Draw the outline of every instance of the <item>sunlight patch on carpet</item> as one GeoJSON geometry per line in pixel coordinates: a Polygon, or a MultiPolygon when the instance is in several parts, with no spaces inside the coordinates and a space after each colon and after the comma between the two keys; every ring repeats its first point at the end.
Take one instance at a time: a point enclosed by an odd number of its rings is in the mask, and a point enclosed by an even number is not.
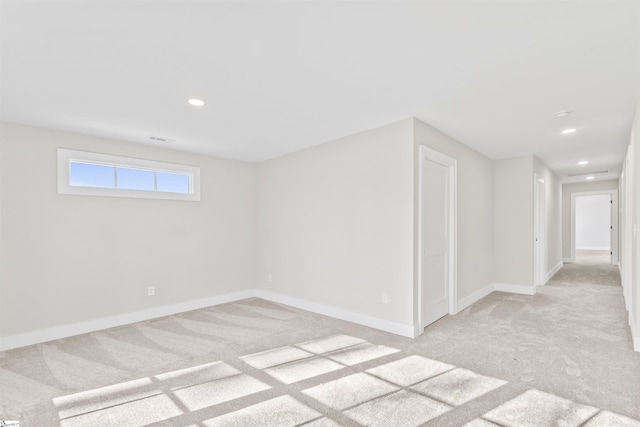
{"type": "Polygon", "coordinates": [[[321,414],[296,400],[293,397],[286,395],[238,410],[203,422],[206,427],[239,426],[284,427],[292,427],[321,416],[321,414]]]}

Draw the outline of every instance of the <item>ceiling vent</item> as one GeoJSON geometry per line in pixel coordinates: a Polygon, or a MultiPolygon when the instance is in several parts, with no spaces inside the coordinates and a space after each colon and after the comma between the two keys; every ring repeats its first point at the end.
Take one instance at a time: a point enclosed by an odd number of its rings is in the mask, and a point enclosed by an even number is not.
{"type": "Polygon", "coordinates": [[[166,142],[166,143],[170,142],[174,142],[176,140],[161,137],[157,136],[149,136],[149,139],[155,141],[162,142],[166,142]]]}
{"type": "Polygon", "coordinates": [[[568,174],[568,177],[576,177],[580,176],[591,175],[607,173],[610,172],[607,170],[600,170],[602,171],[597,171],[589,172],[574,174],[568,174]]]}

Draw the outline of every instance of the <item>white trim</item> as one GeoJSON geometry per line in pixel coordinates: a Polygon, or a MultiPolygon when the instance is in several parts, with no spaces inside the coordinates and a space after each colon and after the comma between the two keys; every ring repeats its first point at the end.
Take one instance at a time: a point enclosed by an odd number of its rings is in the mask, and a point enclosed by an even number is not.
{"type": "Polygon", "coordinates": [[[563,262],[566,263],[574,263],[575,261],[574,259],[570,258],[563,258],[563,262]]]}
{"type": "Polygon", "coordinates": [[[611,247],[610,246],[606,247],[585,246],[584,246],[576,246],[576,250],[588,250],[607,251],[611,251],[611,247]]]}
{"type": "MultiPolygon", "coordinates": [[[[426,157],[430,160],[438,163],[448,168],[449,174],[449,207],[448,211],[449,215],[448,221],[449,227],[449,252],[448,257],[449,261],[448,282],[449,314],[455,314],[458,312],[457,303],[457,198],[457,160],[453,158],[420,144],[419,149],[419,160],[418,167],[419,171],[418,186],[418,215],[422,215],[422,171],[423,159],[426,157]]],[[[417,236],[418,244],[417,252],[418,278],[418,311],[417,315],[419,332],[422,333],[423,328],[422,309],[423,294],[422,283],[422,222],[419,216],[418,221],[418,232],[417,236]]]]}
{"type": "Polygon", "coordinates": [[[273,292],[265,290],[255,290],[254,296],[259,298],[327,316],[365,326],[403,336],[411,338],[417,336],[416,331],[421,332],[420,328],[415,325],[399,323],[375,317],[338,308],[323,304],[317,303],[303,299],[273,292]]]}
{"type": "Polygon", "coordinates": [[[554,266],[551,270],[546,273],[545,280],[545,284],[563,267],[563,263],[561,260],[559,263],[554,266]]]}
{"type": "Polygon", "coordinates": [[[0,351],[11,349],[92,332],[152,319],[180,313],[249,298],[255,296],[255,290],[246,290],[217,296],[156,307],[143,310],[68,324],[0,338],[0,351]]]}
{"type": "Polygon", "coordinates": [[[533,234],[532,238],[533,242],[533,282],[535,286],[544,285],[545,281],[546,259],[546,189],[544,180],[538,173],[534,173],[533,190],[534,195],[533,218],[533,234]]]}
{"type": "Polygon", "coordinates": [[[57,184],[58,194],[71,195],[116,197],[173,200],[192,201],[200,201],[200,167],[194,166],[163,162],[105,154],[58,148],[57,153],[57,184]],[[174,193],[155,191],[129,190],[114,188],[100,188],[76,186],[70,185],[70,165],[72,161],[82,162],[147,169],[160,172],[178,173],[188,175],[190,183],[189,194],[174,193]]]}
{"type": "Polygon", "coordinates": [[[476,302],[490,294],[495,290],[493,284],[486,286],[466,297],[458,301],[457,307],[459,313],[465,309],[476,302]]]}
{"type": "Polygon", "coordinates": [[[581,192],[571,192],[571,239],[570,243],[571,249],[571,262],[575,262],[576,243],[575,245],[576,238],[575,201],[576,197],[595,195],[603,195],[607,194],[611,196],[612,204],[611,219],[610,217],[612,227],[611,234],[611,247],[609,250],[612,252],[611,257],[611,264],[614,265],[618,263],[619,258],[618,251],[619,229],[618,221],[619,217],[618,210],[619,212],[618,189],[610,189],[608,190],[591,191],[581,192]]]}
{"type": "Polygon", "coordinates": [[[424,331],[424,327],[422,327],[419,323],[415,323],[414,325],[413,336],[409,337],[411,338],[415,338],[421,335],[424,331]]]}
{"type": "Polygon", "coordinates": [[[536,290],[535,286],[520,285],[512,284],[508,284],[496,283],[493,288],[497,291],[527,295],[536,295],[536,290]]]}
{"type": "Polygon", "coordinates": [[[630,280],[625,276],[627,269],[620,263],[618,263],[618,268],[621,279],[621,282],[623,290],[623,296],[625,303],[625,308],[628,313],[630,326],[631,325],[633,316],[632,317],[633,310],[631,305],[631,301],[630,294],[632,293],[631,288],[630,280]]]}
{"type": "MultiPolygon", "coordinates": [[[[265,290],[255,289],[251,289],[242,291],[162,306],[138,311],[111,316],[18,334],[0,338],[0,351],[7,350],[107,329],[208,307],[255,297],[316,313],[410,338],[414,338],[422,334],[423,330],[419,323],[413,324],[399,323],[318,303],[265,290]]],[[[495,290],[505,292],[529,295],[535,294],[535,289],[528,286],[520,285],[495,284],[489,285],[458,301],[457,305],[461,311],[488,295],[495,290]]],[[[637,352],[640,345],[640,337],[634,337],[637,352]]]]}
{"type": "Polygon", "coordinates": [[[633,232],[634,228],[633,221],[633,175],[634,177],[633,164],[629,162],[633,156],[633,146],[629,145],[623,166],[619,181],[619,186],[621,193],[619,210],[620,212],[620,252],[619,261],[621,281],[626,308],[629,313],[631,325],[634,315],[634,311],[632,302],[637,288],[633,283],[633,232]]]}
{"type": "Polygon", "coordinates": [[[637,352],[640,352],[640,335],[636,334],[636,332],[634,329],[634,323],[631,314],[629,316],[629,323],[631,334],[632,340],[633,350],[637,352]]]}
{"type": "Polygon", "coordinates": [[[178,303],[127,313],[58,326],[0,338],[0,351],[8,350],[49,341],[97,331],[176,314],[240,300],[256,297],[335,318],[411,338],[418,336],[422,331],[418,324],[414,325],[398,323],[313,302],[264,290],[250,289],[242,291],[178,303]]]}

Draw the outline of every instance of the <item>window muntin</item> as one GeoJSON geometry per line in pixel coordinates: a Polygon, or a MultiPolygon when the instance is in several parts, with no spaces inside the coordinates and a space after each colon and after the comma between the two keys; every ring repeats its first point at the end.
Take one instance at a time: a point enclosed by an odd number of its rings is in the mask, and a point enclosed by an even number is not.
{"type": "Polygon", "coordinates": [[[166,199],[199,201],[200,197],[200,168],[191,166],[140,159],[79,151],[58,148],[58,193],[65,194],[166,199]]]}

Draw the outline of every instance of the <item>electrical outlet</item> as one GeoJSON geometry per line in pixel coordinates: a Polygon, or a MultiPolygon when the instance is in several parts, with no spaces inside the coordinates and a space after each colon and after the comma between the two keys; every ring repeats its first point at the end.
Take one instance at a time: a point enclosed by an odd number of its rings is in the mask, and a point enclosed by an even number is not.
{"type": "Polygon", "coordinates": [[[388,304],[388,293],[382,293],[381,296],[381,302],[384,304],[388,304]]]}
{"type": "Polygon", "coordinates": [[[150,286],[147,288],[148,296],[154,296],[155,294],[155,288],[154,286],[150,286]]]}

